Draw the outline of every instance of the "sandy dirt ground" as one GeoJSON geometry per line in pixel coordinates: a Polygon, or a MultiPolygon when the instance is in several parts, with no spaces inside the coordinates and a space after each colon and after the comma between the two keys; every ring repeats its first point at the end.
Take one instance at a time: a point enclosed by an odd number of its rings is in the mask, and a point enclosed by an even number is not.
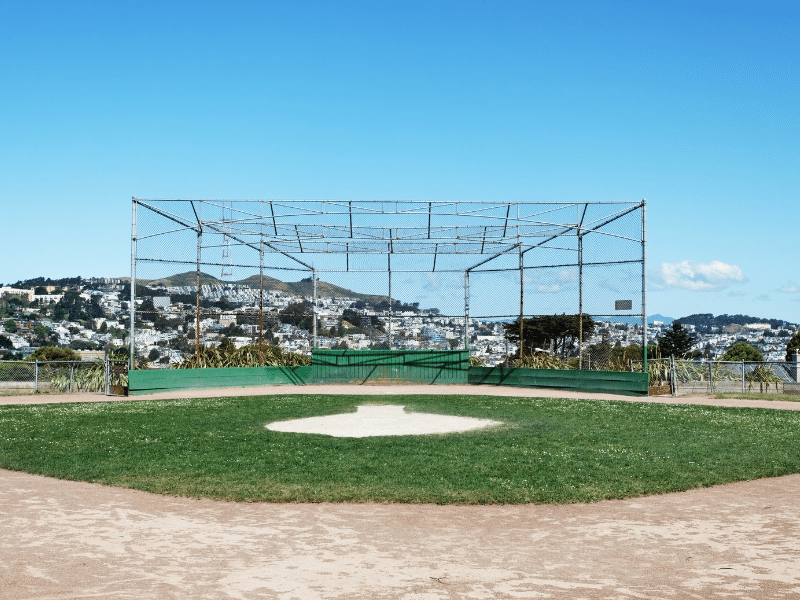
{"type": "MultiPolygon", "coordinates": [[[[800,474],[659,496],[567,506],[447,506],[380,504],[276,504],[232,503],[169,497],[87,483],[71,482],[0,470],[0,599],[154,598],[398,599],[430,600],[512,598],[620,599],[637,598],[800,598],[800,474]]],[[[325,385],[325,393],[371,394],[446,393],[440,385],[428,391],[362,386],[335,391],[325,385]]],[[[654,400],[718,404],[710,398],[661,399],[654,400]]],[[[239,395],[239,390],[207,391],[189,396],[239,395]]],[[[762,402],[770,408],[800,408],[796,402],[762,402]]],[[[35,401],[84,401],[76,397],[39,397],[35,401]]],[[[475,393],[475,387],[446,386],[451,393],[475,393]]],[[[514,395],[543,396],[542,390],[512,390],[514,395]]],[[[30,403],[30,398],[5,398],[0,403],[30,403]]],[[[732,400],[726,404],[756,406],[759,402],[732,400]]],[[[631,398],[580,395],[585,398],[627,399],[631,398]]],[[[507,392],[501,388],[485,388],[490,394],[507,392]]]]}

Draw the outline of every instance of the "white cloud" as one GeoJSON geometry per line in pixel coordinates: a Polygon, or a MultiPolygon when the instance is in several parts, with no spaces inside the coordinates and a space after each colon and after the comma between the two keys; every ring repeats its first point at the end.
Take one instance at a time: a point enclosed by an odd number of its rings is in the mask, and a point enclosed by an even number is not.
{"type": "Polygon", "coordinates": [[[434,291],[439,289],[442,285],[441,278],[439,274],[440,273],[430,272],[426,273],[427,281],[423,286],[423,288],[429,291],[434,291]]]}
{"type": "Polygon", "coordinates": [[[719,291],[736,282],[741,282],[745,280],[741,268],[737,265],[731,265],[715,260],[707,264],[684,261],[677,263],[661,263],[660,278],[666,287],[679,288],[695,291],[719,291]]]}
{"type": "Polygon", "coordinates": [[[790,293],[792,294],[800,292],[800,287],[797,283],[793,282],[789,282],[779,290],[784,293],[790,293]]]}
{"type": "Polygon", "coordinates": [[[538,291],[544,293],[556,293],[561,291],[561,286],[557,284],[553,284],[551,285],[538,285],[537,288],[538,291]]]}
{"type": "Polygon", "coordinates": [[[558,280],[566,282],[573,282],[578,280],[578,274],[576,270],[563,270],[558,273],[558,280]]]}

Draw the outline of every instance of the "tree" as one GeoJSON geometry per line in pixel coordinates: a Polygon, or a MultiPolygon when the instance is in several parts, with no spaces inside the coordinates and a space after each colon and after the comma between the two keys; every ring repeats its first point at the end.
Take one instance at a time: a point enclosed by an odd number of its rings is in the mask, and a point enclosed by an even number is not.
{"type": "Polygon", "coordinates": [[[794,352],[800,352],[800,330],[798,330],[790,339],[787,344],[786,357],[786,362],[792,361],[794,352]]]}
{"type": "Polygon", "coordinates": [[[763,362],[764,358],[761,352],[744,341],[739,341],[730,347],[721,358],[722,361],[735,361],[758,362],[763,362]]]}
{"type": "Polygon", "coordinates": [[[12,349],[14,348],[13,344],[10,339],[5,336],[1,335],[0,336],[0,349],[12,349]]]}
{"type": "Polygon", "coordinates": [[[689,334],[688,330],[684,329],[680,323],[674,321],[671,331],[667,331],[657,339],[657,343],[663,356],[666,357],[671,356],[682,357],[690,352],[695,343],[695,338],[689,334]]]}
{"type": "Polygon", "coordinates": [[[11,333],[15,333],[19,330],[16,324],[13,320],[9,319],[4,324],[4,325],[6,332],[11,333]]]}
{"type": "Polygon", "coordinates": [[[149,352],[148,357],[149,362],[154,362],[158,360],[160,357],[160,353],[158,349],[154,348],[149,352]]]}
{"type": "Polygon", "coordinates": [[[293,325],[303,329],[310,330],[313,326],[313,314],[311,305],[304,301],[290,304],[284,309],[279,312],[279,317],[281,322],[293,325]]]}
{"type": "MultiPolygon", "coordinates": [[[[548,349],[552,345],[555,354],[565,357],[575,346],[575,342],[579,339],[581,331],[581,320],[579,315],[547,315],[523,319],[523,335],[524,349],[531,353],[536,348],[548,349]]],[[[512,343],[519,343],[519,319],[513,322],[503,324],[506,337],[512,343]]],[[[584,314],[582,330],[584,340],[594,334],[595,324],[590,316],[584,314]]]]}
{"type": "Polygon", "coordinates": [[[43,346],[37,349],[25,360],[32,361],[81,361],[80,355],[70,348],[63,348],[52,346],[43,346]]]}
{"type": "Polygon", "coordinates": [[[98,349],[98,345],[94,342],[87,340],[76,339],[70,342],[69,347],[75,350],[94,350],[98,349]]]}
{"type": "Polygon", "coordinates": [[[67,291],[55,306],[53,313],[56,320],[63,320],[76,321],[87,318],[84,308],[84,301],[78,292],[71,291],[67,291]]]}

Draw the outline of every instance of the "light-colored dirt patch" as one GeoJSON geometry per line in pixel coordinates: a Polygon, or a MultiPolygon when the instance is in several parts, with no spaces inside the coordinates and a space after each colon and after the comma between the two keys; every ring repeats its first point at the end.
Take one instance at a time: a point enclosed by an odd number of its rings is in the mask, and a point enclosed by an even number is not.
{"type": "Polygon", "coordinates": [[[800,532],[800,475],[645,498],[565,506],[457,506],[350,504],[242,504],[157,496],[141,492],[0,470],[0,597],[7,599],[85,598],[394,599],[585,598],[589,599],[666,598],[796,598],[800,593],[800,532]]]}
{"type": "Polygon", "coordinates": [[[582,400],[605,400],[635,402],[650,402],[664,404],[694,404],[714,406],[769,408],[781,410],[800,410],[800,401],[782,400],[760,400],[718,399],[705,395],[697,395],[677,397],[662,396],[648,397],[628,396],[615,394],[575,392],[550,389],[509,387],[486,385],[428,385],[424,384],[366,385],[323,384],[325,385],[232,387],[228,388],[182,390],[127,397],[111,397],[98,394],[84,394],[0,396],[0,405],[16,405],[57,403],[135,401],[194,398],[242,397],[253,396],[297,394],[344,395],[356,396],[367,395],[401,395],[482,395],[508,397],[549,398],[560,398],[582,400]]]}
{"type": "MultiPolygon", "coordinates": [[[[160,598],[255,599],[384,599],[433,600],[514,598],[605,599],[720,598],[755,599],[800,597],[800,474],[661,496],[567,506],[448,506],[379,504],[248,504],[166,497],[129,490],[0,470],[0,598],[11,600],[101,598],[126,599],[160,598]]],[[[554,396],[548,391],[466,386],[384,386],[307,386],[278,388],[172,393],[160,397],[208,397],[294,393],[395,394],[446,393],[541,397],[554,396]]],[[[648,399],[662,402],[800,409],[800,403],[688,398],[648,399]]],[[[557,397],[646,401],[618,396],[558,393],[557,397]]],[[[64,395],[46,400],[73,402],[86,400],[64,395]]],[[[46,398],[39,397],[14,403],[42,403],[46,398]]]]}
{"type": "Polygon", "coordinates": [[[357,412],[276,422],[268,424],[266,428],[274,431],[317,434],[339,437],[349,437],[358,438],[374,436],[392,436],[438,434],[468,431],[502,423],[492,420],[423,413],[406,413],[403,406],[393,405],[357,406],[357,412]]]}

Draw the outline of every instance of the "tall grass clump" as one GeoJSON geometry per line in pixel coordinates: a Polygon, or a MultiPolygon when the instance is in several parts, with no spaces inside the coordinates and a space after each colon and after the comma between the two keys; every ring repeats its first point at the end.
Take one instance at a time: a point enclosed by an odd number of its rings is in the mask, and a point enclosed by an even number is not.
{"type": "Polygon", "coordinates": [[[219,347],[202,347],[193,355],[178,363],[174,363],[170,368],[182,369],[256,367],[271,366],[307,366],[311,364],[311,358],[305,355],[284,351],[280,347],[271,345],[248,345],[237,349],[233,344],[226,344],[219,347]]]}

